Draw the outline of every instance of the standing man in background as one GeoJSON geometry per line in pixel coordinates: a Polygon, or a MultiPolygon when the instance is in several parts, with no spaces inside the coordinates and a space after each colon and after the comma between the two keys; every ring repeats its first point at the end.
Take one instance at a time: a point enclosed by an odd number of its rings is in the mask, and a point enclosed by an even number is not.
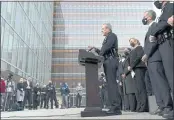
{"type": "Polygon", "coordinates": [[[142,21],[144,25],[149,25],[149,28],[145,37],[145,41],[144,46],[145,44],[144,50],[145,54],[142,58],[142,61],[147,62],[149,63],[147,65],[148,69],[150,78],[152,85],[152,86],[156,100],[158,106],[159,106],[158,110],[154,111],[153,115],[154,114],[163,114],[162,112],[166,113],[172,109],[173,105],[168,83],[166,76],[164,72],[164,68],[162,62],[162,55],[161,57],[160,52],[158,49],[152,54],[150,54],[153,47],[158,45],[156,41],[152,42],[149,41],[149,37],[152,32],[156,29],[157,23],[153,21],[156,19],[156,14],[153,10],[149,10],[144,13],[143,21],[142,19],[142,21]]]}
{"type": "Polygon", "coordinates": [[[24,82],[25,98],[24,96],[24,107],[26,104],[27,101],[28,103],[28,109],[31,110],[32,108],[31,103],[32,105],[32,91],[33,87],[32,78],[31,77],[27,77],[29,78],[25,81],[24,82]]]}
{"type": "Polygon", "coordinates": [[[104,37],[105,35],[105,38],[103,42],[101,50],[97,49],[99,48],[91,47],[89,46],[90,49],[94,48],[96,52],[100,55],[104,57],[104,61],[103,65],[104,69],[104,72],[106,76],[108,94],[109,106],[109,111],[108,109],[107,114],[114,115],[120,115],[122,114],[121,109],[121,98],[116,80],[117,75],[116,75],[118,68],[119,63],[118,54],[118,40],[116,34],[115,35],[112,31],[112,27],[110,23],[106,23],[102,25],[102,32],[104,37]]]}
{"type": "Polygon", "coordinates": [[[83,93],[83,91],[82,93],[83,88],[80,82],[79,82],[77,87],[76,88],[76,107],[78,107],[78,109],[81,105],[81,101],[83,93]]]}

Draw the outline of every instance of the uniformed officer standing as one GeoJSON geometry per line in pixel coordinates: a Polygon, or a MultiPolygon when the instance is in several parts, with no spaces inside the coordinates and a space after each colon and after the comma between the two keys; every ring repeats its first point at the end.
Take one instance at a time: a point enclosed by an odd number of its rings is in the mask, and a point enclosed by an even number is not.
{"type": "Polygon", "coordinates": [[[144,58],[148,58],[148,69],[150,78],[152,85],[152,89],[153,87],[154,94],[156,98],[157,105],[159,106],[158,110],[154,111],[154,114],[161,114],[161,116],[163,111],[163,114],[166,113],[172,109],[172,100],[170,92],[168,83],[166,77],[165,73],[164,72],[164,68],[162,63],[162,59],[160,53],[161,52],[157,49],[153,54],[154,55],[149,54],[149,53],[154,45],[155,47],[157,43],[154,41],[155,42],[150,42],[149,39],[150,34],[152,33],[157,24],[157,23],[153,21],[156,19],[156,14],[153,10],[149,10],[144,13],[144,16],[142,21],[144,25],[149,25],[149,28],[145,37],[145,41],[144,46],[145,44],[144,51],[145,55],[142,58],[143,61],[146,62],[147,62],[147,59],[144,58]]]}
{"type": "Polygon", "coordinates": [[[99,93],[100,91],[100,98],[102,105],[101,103],[101,108],[107,108],[108,104],[108,98],[107,100],[108,97],[107,92],[108,94],[107,89],[107,85],[105,76],[103,72],[100,74],[99,82],[100,80],[101,84],[99,87],[100,89],[99,93]]]}
{"type": "Polygon", "coordinates": [[[116,34],[112,33],[112,26],[108,23],[102,25],[102,32],[104,37],[105,35],[105,38],[103,42],[101,50],[97,49],[98,48],[93,47],[97,53],[105,58],[103,65],[104,69],[104,72],[106,76],[108,95],[109,102],[110,106],[109,111],[106,112],[109,114],[119,115],[122,114],[120,108],[121,110],[121,99],[118,88],[118,85],[116,81],[116,75],[118,67],[119,62],[118,59],[118,42],[116,34]]]}
{"type": "MultiPolygon", "coordinates": [[[[159,49],[160,54],[162,59],[162,61],[164,68],[165,73],[172,92],[173,94],[173,80],[174,82],[173,75],[173,55],[174,57],[173,50],[173,29],[172,24],[173,26],[171,19],[173,19],[174,11],[174,6],[173,1],[161,0],[159,1],[155,1],[154,4],[158,9],[162,9],[162,13],[156,26],[153,31],[150,35],[149,40],[152,42],[157,41],[158,43],[158,47],[154,47],[151,53],[152,53],[158,49],[159,49]]],[[[163,117],[165,118],[169,118],[173,119],[174,115],[173,110],[169,112],[164,114],[163,117]]]]}
{"type": "Polygon", "coordinates": [[[41,90],[39,86],[39,83],[36,83],[36,85],[33,90],[33,109],[37,109],[37,108],[39,104],[40,98],[39,100],[40,96],[40,92],[41,90]]]}
{"type": "Polygon", "coordinates": [[[41,109],[44,103],[44,108],[46,108],[46,94],[47,90],[46,85],[43,85],[42,89],[41,87],[41,102],[40,107],[41,109]]]}
{"type": "Polygon", "coordinates": [[[49,84],[47,86],[47,102],[46,107],[48,110],[49,106],[49,99],[51,103],[51,109],[53,109],[53,105],[54,93],[54,88],[52,87],[54,87],[51,80],[50,82],[49,80],[49,84]]]}

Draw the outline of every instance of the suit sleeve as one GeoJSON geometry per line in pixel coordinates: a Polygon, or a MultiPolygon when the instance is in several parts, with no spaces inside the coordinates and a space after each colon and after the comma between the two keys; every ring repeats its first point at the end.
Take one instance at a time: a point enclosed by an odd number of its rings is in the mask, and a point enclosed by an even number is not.
{"type": "Polygon", "coordinates": [[[103,45],[100,52],[100,56],[101,54],[102,56],[106,53],[112,48],[115,43],[115,42],[117,39],[116,35],[114,34],[112,34],[108,36],[106,41],[103,45]]]}
{"type": "Polygon", "coordinates": [[[143,48],[142,47],[138,47],[136,51],[136,56],[135,60],[131,63],[130,67],[133,69],[141,62],[141,59],[144,54],[143,48]]]}

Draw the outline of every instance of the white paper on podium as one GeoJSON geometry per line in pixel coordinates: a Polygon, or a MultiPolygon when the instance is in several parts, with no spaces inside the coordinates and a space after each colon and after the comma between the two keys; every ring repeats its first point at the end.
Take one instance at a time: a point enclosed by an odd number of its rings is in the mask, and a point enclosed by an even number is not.
{"type": "Polygon", "coordinates": [[[131,74],[132,78],[134,78],[135,74],[135,73],[132,69],[131,74]]]}

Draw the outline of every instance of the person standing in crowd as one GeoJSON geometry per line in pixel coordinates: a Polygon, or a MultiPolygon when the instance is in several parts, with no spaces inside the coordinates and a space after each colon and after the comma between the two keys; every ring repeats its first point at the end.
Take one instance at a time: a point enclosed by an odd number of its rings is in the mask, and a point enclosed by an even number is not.
{"type": "Polygon", "coordinates": [[[36,85],[33,90],[33,109],[37,110],[38,105],[39,107],[40,99],[40,92],[41,90],[39,86],[39,83],[36,83],[36,85]]]}
{"type": "Polygon", "coordinates": [[[101,50],[97,49],[99,48],[89,46],[90,49],[95,49],[95,50],[99,55],[103,56],[105,60],[104,61],[103,65],[104,69],[104,72],[106,76],[108,95],[109,104],[109,109],[106,113],[110,115],[120,115],[122,114],[121,109],[121,97],[118,89],[118,85],[116,81],[116,79],[117,75],[116,75],[118,68],[119,61],[118,58],[118,40],[116,34],[115,35],[112,31],[112,27],[110,23],[106,23],[102,25],[102,32],[104,37],[105,35],[105,38],[103,42],[101,50]]]}
{"type": "Polygon", "coordinates": [[[44,104],[44,108],[46,108],[46,94],[47,90],[46,85],[42,85],[44,86],[41,88],[41,101],[40,108],[42,108],[43,107],[43,103],[44,104]]]}
{"type": "Polygon", "coordinates": [[[5,82],[3,78],[1,78],[0,83],[0,96],[1,100],[0,98],[1,102],[0,100],[1,106],[0,110],[3,110],[4,108],[5,94],[6,87],[5,82]]]}
{"type": "Polygon", "coordinates": [[[130,59],[131,49],[129,48],[125,48],[124,53],[124,54],[126,57],[123,63],[123,72],[122,74],[124,90],[125,92],[124,91],[125,100],[126,110],[133,112],[135,112],[136,108],[136,100],[135,93],[137,93],[134,79],[133,79],[129,70],[128,69],[129,65],[130,67],[130,59]]]}
{"type": "Polygon", "coordinates": [[[130,58],[130,66],[128,66],[128,71],[132,72],[131,73],[131,75],[134,79],[136,91],[135,95],[136,97],[137,103],[136,112],[144,112],[148,111],[148,103],[145,84],[145,73],[147,69],[145,63],[141,61],[141,59],[144,54],[143,48],[140,44],[138,40],[134,38],[131,38],[129,41],[132,48],[133,46],[133,50],[131,51],[130,58]]]}
{"type": "Polygon", "coordinates": [[[55,107],[58,108],[59,106],[57,98],[56,89],[55,84],[53,87],[54,97],[53,98],[55,105],[55,107]]]}
{"type": "MultiPolygon", "coordinates": [[[[173,20],[174,14],[173,9],[174,11],[174,5],[173,1],[162,0],[158,1],[160,0],[153,2],[157,9],[161,9],[161,13],[162,12],[157,23],[154,27],[152,32],[150,33],[149,37],[149,41],[152,42],[157,42],[157,45],[153,47],[151,51],[150,50],[150,54],[153,54],[158,48],[162,61],[162,62],[164,69],[165,74],[168,81],[168,83],[173,95],[173,80],[174,82],[173,73],[173,55],[174,57],[173,48],[173,41],[174,37],[173,26],[173,20]]],[[[174,118],[174,114],[173,109],[171,110],[168,109],[167,111],[166,108],[162,114],[162,116],[165,118],[172,119],[174,118]]]]}
{"type": "Polygon", "coordinates": [[[9,72],[7,80],[5,82],[6,86],[6,90],[5,103],[5,107],[4,105],[5,110],[11,111],[12,106],[13,102],[13,97],[15,93],[15,83],[12,78],[14,76],[10,73],[9,72]]]}
{"type": "Polygon", "coordinates": [[[17,102],[19,105],[19,110],[23,110],[24,108],[24,102],[23,104],[25,94],[24,89],[23,78],[21,78],[19,82],[18,84],[17,82],[17,102]]]}
{"type": "Polygon", "coordinates": [[[156,27],[157,23],[153,21],[156,19],[156,14],[153,10],[149,10],[144,13],[144,16],[142,21],[144,25],[149,25],[149,28],[145,37],[145,41],[144,46],[145,44],[144,50],[145,54],[142,58],[142,61],[147,62],[148,60],[148,69],[150,78],[152,85],[152,86],[156,100],[156,102],[159,107],[157,110],[152,113],[153,114],[157,114],[161,115],[170,111],[172,108],[173,107],[172,100],[168,83],[166,76],[164,72],[164,69],[162,61],[162,57],[159,50],[156,50],[151,56],[150,52],[153,47],[157,45],[157,42],[150,42],[149,39],[150,34],[153,32],[155,27],[156,27]]]}
{"type": "Polygon", "coordinates": [[[117,72],[117,82],[119,86],[119,90],[121,97],[121,101],[122,109],[120,110],[124,110],[125,108],[124,94],[123,85],[123,83],[121,75],[123,72],[123,63],[125,59],[125,55],[121,56],[120,54],[119,56],[119,66],[117,72]]]}
{"type": "Polygon", "coordinates": [[[31,110],[32,108],[31,103],[32,105],[32,91],[33,87],[32,78],[30,77],[28,77],[28,79],[24,81],[24,85],[25,95],[24,100],[24,104],[25,106],[28,101],[28,109],[31,110]]]}
{"type": "Polygon", "coordinates": [[[50,82],[49,80],[49,83],[46,88],[47,88],[47,100],[46,107],[48,110],[49,106],[49,99],[51,103],[51,109],[53,109],[53,105],[54,93],[54,87],[51,80],[50,82]]]}
{"type": "Polygon", "coordinates": [[[61,94],[62,98],[62,102],[63,108],[68,108],[68,96],[70,92],[68,85],[64,82],[63,82],[60,89],[61,94]]]}
{"type": "Polygon", "coordinates": [[[76,107],[78,107],[78,109],[81,105],[81,101],[83,93],[82,89],[83,90],[82,84],[81,86],[81,83],[78,83],[78,86],[76,88],[76,107]]]}
{"type": "Polygon", "coordinates": [[[99,80],[101,83],[100,87],[99,85],[100,91],[100,96],[101,104],[101,108],[105,108],[104,109],[108,107],[108,102],[107,104],[108,100],[107,97],[108,99],[107,92],[107,85],[105,76],[103,72],[101,72],[99,80]]]}

